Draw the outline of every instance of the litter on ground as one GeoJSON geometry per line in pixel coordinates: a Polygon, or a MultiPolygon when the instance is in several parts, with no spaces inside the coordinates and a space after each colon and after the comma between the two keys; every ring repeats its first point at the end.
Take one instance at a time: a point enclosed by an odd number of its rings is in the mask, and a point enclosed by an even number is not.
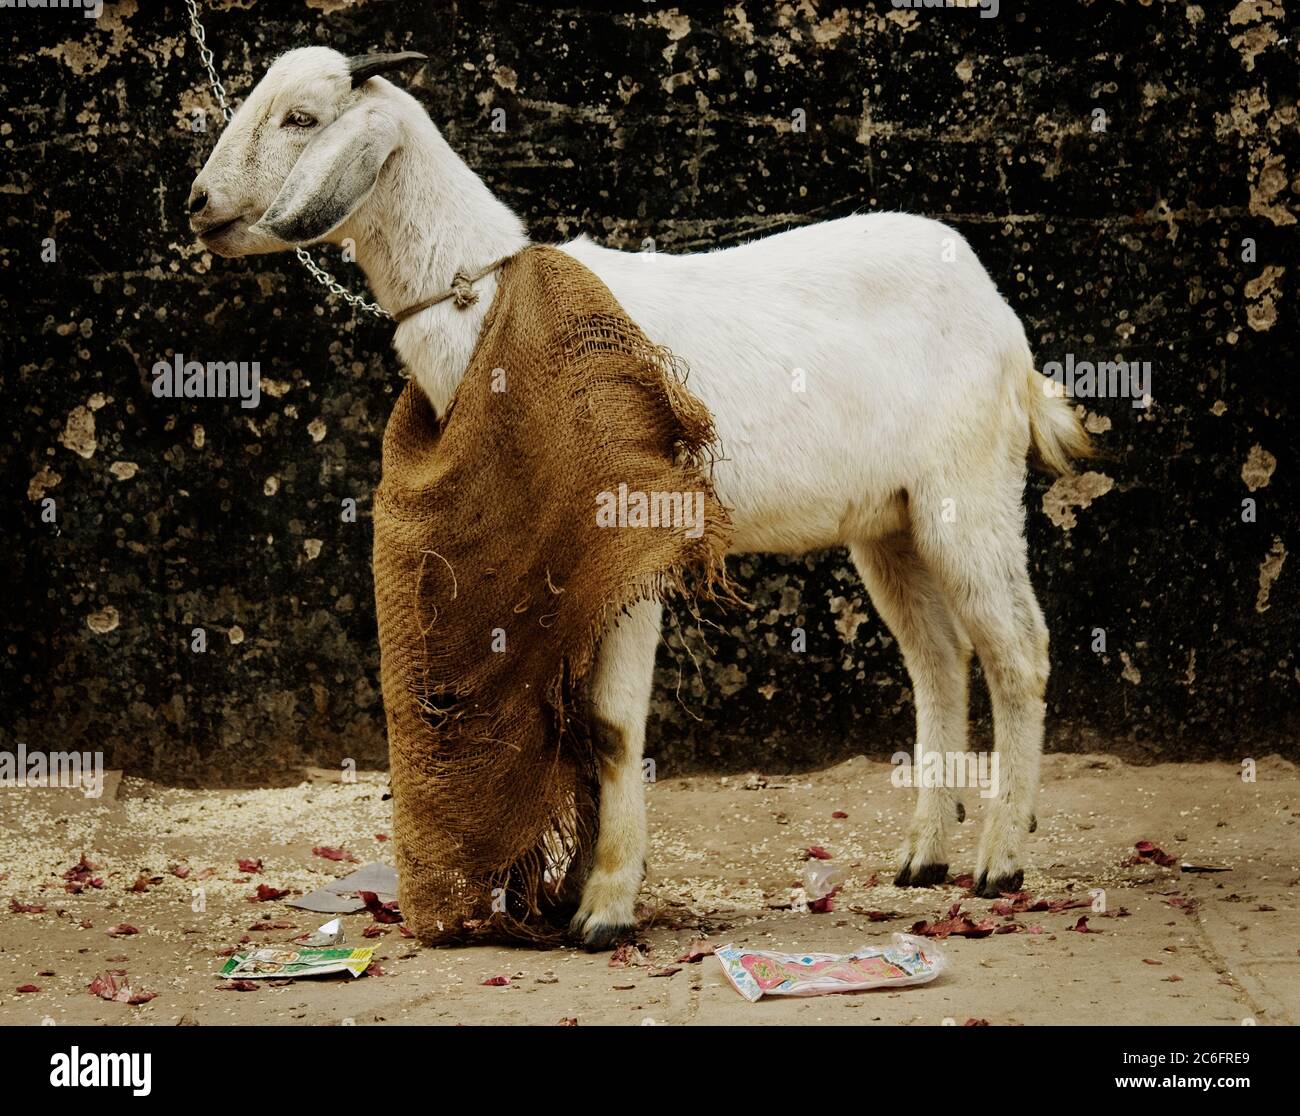
{"type": "Polygon", "coordinates": [[[715,952],[729,981],[744,998],[754,1003],[764,996],[811,996],[887,987],[896,988],[927,983],[939,975],[946,966],[945,956],[933,944],[908,935],[895,934],[892,946],[868,947],[846,954],[788,954],[727,945],[717,947],[715,952]]]}

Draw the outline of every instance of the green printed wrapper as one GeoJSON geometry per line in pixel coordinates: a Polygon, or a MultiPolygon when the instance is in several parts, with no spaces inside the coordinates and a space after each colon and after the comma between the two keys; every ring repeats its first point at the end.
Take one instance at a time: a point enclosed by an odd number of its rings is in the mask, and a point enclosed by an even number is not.
{"type": "Polygon", "coordinates": [[[370,963],[374,951],[370,948],[296,948],[292,946],[270,946],[232,956],[221,969],[219,975],[230,979],[289,978],[322,975],[345,971],[356,977],[361,975],[370,963]]]}

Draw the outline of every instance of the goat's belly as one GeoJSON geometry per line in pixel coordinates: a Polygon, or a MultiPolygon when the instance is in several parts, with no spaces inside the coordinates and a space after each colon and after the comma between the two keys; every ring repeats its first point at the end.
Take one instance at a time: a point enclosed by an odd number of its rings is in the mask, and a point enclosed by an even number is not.
{"type": "MultiPolygon", "coordinates": [[[[824,515],[795,519],[783,514],[779,510],[753,511],[729,505],[732,515],[733,535],[728,551],[733,554],[766,553],[797,555],[832,547],[840,543],[837,518],[824,515]]],[[[720,493],[720,498],[726,503],[726,496],[720,493]]]]}
{"type": "Polygon", "coordinates": [[[769,461],[767,467],[734,460],[717,462],[712,476],[718,497],[729,510],[732,523],[731,553],[767,553],[799,555],[894,534],[907,529],[907,496],[902,489],[858,483],[831,470],[804,472],[792,461],[782,468],[778,459],[769,461]]]}

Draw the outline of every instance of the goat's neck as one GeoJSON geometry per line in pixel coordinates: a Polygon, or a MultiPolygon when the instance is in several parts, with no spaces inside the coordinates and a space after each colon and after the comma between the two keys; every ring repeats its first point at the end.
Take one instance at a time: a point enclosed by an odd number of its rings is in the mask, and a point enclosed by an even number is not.
{"type": "Polygon", "coordinates": [[[338,234],[355,240],[357,258],[380,305],[392,314],[448,288],[457,270],[472,272],[524,246],[528,241],[521,222],[485,185],[430,124],[413,135],[395,152],[367,204],[338,234]]]}
{"type": "MultiPolygon", "coordinates": [[[[380,182],[361,210],[336,233],[336,239],[353,238],[358,261],[380,306],[392,314],[448,289],[457,270],[473,273],[529,243],[521,222],[452,150],[430,123],[393,154],[380,182]]],[[[409,321],[397,335],[399,353],[440,412],[466,368],[495,287],[494,276],[475,285],[483,297],[464,310],[447,301],[409,321]]]]}

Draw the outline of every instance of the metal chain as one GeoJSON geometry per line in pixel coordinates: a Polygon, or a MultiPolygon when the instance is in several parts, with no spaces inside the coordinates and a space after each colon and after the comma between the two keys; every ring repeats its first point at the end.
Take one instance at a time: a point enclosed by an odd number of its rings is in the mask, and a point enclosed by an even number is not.
{"type": "MultiPolygon", "coordinates": [[[[200,59],[205,67],[210,85],[225,122],[229,122],[234,114],[228,103],[226,91],[216,70],[214,56],[206,43],[205,31],[199,17],[196,0],[186,0],[190,21],[190,31],[197,45],[200,59]]],[[[298,260],[317,281],[331,293],[339,297],[352,306],[384,319],[391,319],[391,315],[377,304],[367,300],[362,296],[349,291],[327,271],[318,265],[305,249],[299,247],[294,250],[298,260]]]]}
{"type": "Polygon", "coordinates": [[[216,72],[213,52],[207,47],[205,32],[198,15],[196,0],[187,0],[191,33],[197,44],[200,58],[206,70],[212,90],[216,98],[224,120],[228,123],[234,114],[229,107],[224,86],[216,72]]]}
{"type": "Polygon", "coordinates": [[[351,305],[383,319],[391,319],[392,315],[377,304],[367,300],[362,296],[349,291],[344,287],[327,271],[318,265],[305,249],[298,247],[295,252],[298,259],[313,277],[333,294],[342,298],[351,305]]]}

